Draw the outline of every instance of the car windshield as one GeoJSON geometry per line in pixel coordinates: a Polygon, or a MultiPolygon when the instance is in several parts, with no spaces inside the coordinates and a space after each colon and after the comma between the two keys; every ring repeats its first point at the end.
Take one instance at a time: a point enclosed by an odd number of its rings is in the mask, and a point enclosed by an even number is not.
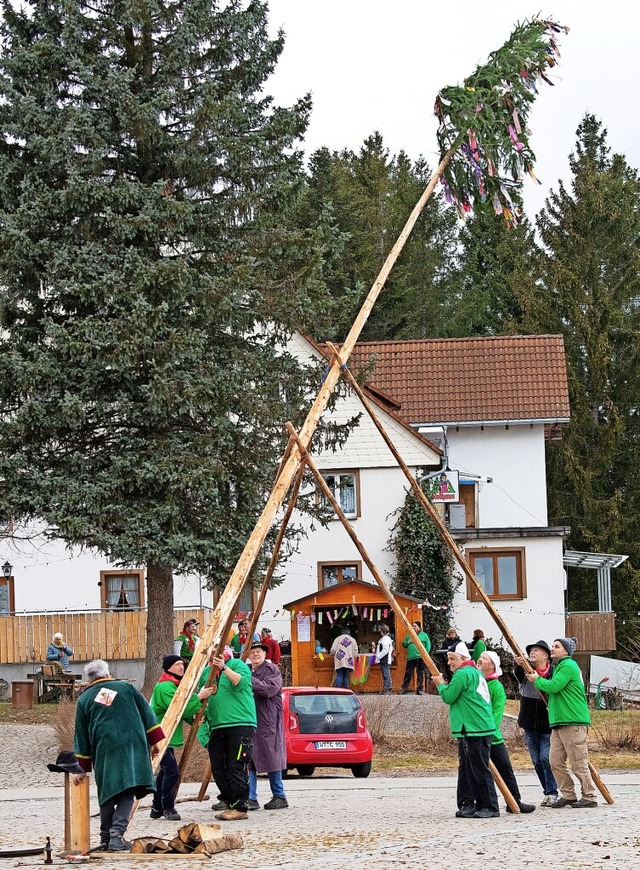
{"type": "Polygon", "coordinates": [[[290,695],[290,709],[298,715],[300,733],[354,733],[356,729],[356,718],[361,706],[355,695],[348,695],[328,693],[318,693],[314,694],[290,695]]]}

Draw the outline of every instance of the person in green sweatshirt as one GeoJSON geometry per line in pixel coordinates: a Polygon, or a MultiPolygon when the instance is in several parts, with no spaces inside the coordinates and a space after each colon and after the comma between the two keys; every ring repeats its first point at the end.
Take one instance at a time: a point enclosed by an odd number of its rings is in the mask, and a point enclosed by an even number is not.
{"type": "MultiPolygon", "coordinates": [[[[414,671],[416,672],[416,694],[422,695],[425,682],[426,674],[425,664],[416,646],[411,637],[408,633],[402,642],[403,648],[407,649],[407,661],[401,690],[401,694],[407,694],[414,671]]],[[[428,654],[431,649],[431,643],[429,637],[422,629],[422,625],[416,621],[411,624],[428,654]]]]}
{"type": "Polygon", "coordinates": [[[489,691],[484,677],[470,658],[467,645],[461,642],[447,654],[448,665],[452,672],[451,682],[447,685],[442,674],[431,676],[442,699],[449,707],[449,716],[452,735],[457,738],[459,763],[457,796],[458,810],[455,817],[485,819],[499,817],[500,813],[495,786],[489,766],[491,743],[495,730],[495,725],[491,708],[489,691]]]}
{"type": "Polygon", "coordinates": [[[205,708],[203,724],[198,732],[198,739],[208,750],[213,776],[220,794],[220,802],[227,807],[215,815],[217,819],[233,821],[247,819],[249,788],[248,766],[252,759],[253,738],[257,724],[257,716],[252,684],[252,673],[250,668],[242,659],[231,658],[225,661],[223,655],[213,655],[200,680],[200,685],[205,685],[211,667],[218,669],[217,688],[205,708]]]}
{"type": "Polygon", "coordinates": [[[471,652],[471,658],[476,664],[482,654],[486,649],[485,636],[483,630],[478,628],[473,631],[473,637],[471,643],[468,645],[471,652]]]}
{"type": "MultiPolygon", "coordinates": [[[[164,818],[171,821],[180,820],[180,815],[176,812],[174,803],[176,787],[179,777],[179,769],[174,750],[184,745],[183,721],[191,722],[200,709],[202,701],[209,697],[213,692],[212,688],[203,687],[190,698],[160,763],[160,768],[156,777],[156,788],[150,813],[152,819],[164,818]]],[[[150,701],[150,705],[158,720],[162,720],[174,696],[185,671],[185,661],[178,654],[164,656],[162,664],[163,673],[153,691],[150,701]]]]}
{"type": "Polygon", "coordinates": [[[589,768],[588,747],[588,729],[591,723],[582,676],[578,665],[572,657],[577,645],[577,638],[556,638],[551,647],[551,657],[554,667],[552,676],[548,680],[535,673],[526,675],[528,680],[539,690],[548,694],[548,709],[551,734],[550,764],[561,795],[551,806],[555,808],[590,808],[597,807],[596,792],[589,768]],[[567,766],[567,760],[582,789],[581,799],[577,799],[575,785],[567,766]]]}

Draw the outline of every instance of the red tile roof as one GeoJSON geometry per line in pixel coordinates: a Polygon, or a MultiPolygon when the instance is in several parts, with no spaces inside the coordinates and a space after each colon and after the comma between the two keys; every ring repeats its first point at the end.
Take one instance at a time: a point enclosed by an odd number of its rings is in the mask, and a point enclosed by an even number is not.
{"type": "Polygon", "coordinates": [[[418,424],[512,421],[525,420],[566,421],[570,415],[567,378],[563,339],[560,335],[519,336],[368,342],[357,344],[349,364],[354,371],[374,360],[374,366],[366,379],[373,388],[390,396],[399,403],[398,415],[407,422],[418,424]]]}

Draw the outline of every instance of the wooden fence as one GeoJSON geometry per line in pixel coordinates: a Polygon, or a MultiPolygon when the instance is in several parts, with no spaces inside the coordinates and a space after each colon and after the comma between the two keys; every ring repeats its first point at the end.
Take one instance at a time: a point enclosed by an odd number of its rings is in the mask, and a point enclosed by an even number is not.
{"type": "MultiPolygon", "coordinates": [[[[5,616],[0,616],[0,663],[41,663],[45,661],[47,648],[56,632],[62,632],[65,642],[74,649],[73,661],[87,661],[99,658],[110,661],[119,660],[144,659],[146,651],[146,634],[147,612],[143,610],[115,611],[110,610],[74,612],[67,611],[5,616]]],[[[197,608],[181,608],[174,611],[173,637],[177,636],[186,620],[193,618],[198,619],[202,633],[211,612],[197,608]]]]}
{"type": "Polygon", "coordinates": [[[616,649],[615,613],[611,612],[572,612],[566,614],[566,632],[568,637],[576,637],[578,641],[577,650],[578,655],[583,652],[595,653],[610,652],[616,649]]]}

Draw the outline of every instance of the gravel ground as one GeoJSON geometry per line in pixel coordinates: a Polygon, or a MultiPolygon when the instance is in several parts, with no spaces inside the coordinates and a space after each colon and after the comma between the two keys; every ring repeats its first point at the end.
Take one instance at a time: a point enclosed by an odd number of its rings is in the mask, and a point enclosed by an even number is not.
{"type": "MultiPolygon", "coordinates": [[[[604,777],[617,802],[591,810],[541,808],[527,816],[503,815],[488,821],[455,819],[455,776],[388,778],[374,775],[363,781],[341,771],[305,780],[292,775],[285,783],[291,808],[276,812],[256,811],[245,822],[221,823],[243,833],[244,851],[224,858],[224,864],[241,864],[256,870],[304,870],[345,865],[351,870],[386,870],[390,868],[445,868],[483,864],[483,870],[521,870],[545,867],[637,870],[640,865],[640,842],[637,821],[640,805],[640,774],[605,772],[604,777]]],[[[57,753],[52,729],[45,726],[1,725],[0,729],[3,751],[0,762],[0,848],[41,845],[49,835],[56,851],[63,845],[62,775],[49,773],[44,765],[57,753]]],[[[129,835],[174,836],[178,823],[150,820],[147,809],[141,808],[130,825],[129,835]]],[[[213,821],[209,802],[180,802],[183,821],[213,821]]],[[[542,795],[534,774],[518,774],[524,800],[538,803],[542,795]]],[[[161,860],[122,856],[93,860],[108,870],[161,860]]],[[[199,859],[170,858],[170,867],[185,870],[199,859]]],[[[43,857],[21,859],[12,866],[41,866],[43,857]]],[[[266,780],[259,780],[259,799],[263,802],[269,798],[266,780]]],[[[198,786],[190,783],[181,793],[193,797],[198,786]]],[[[92,817],[93,842],[97,842],[98,820],[92,817]]],[[[92,814],[98,810],[93,792],[92,814]]],[[[58,866],[67,862],[55,857],[58,866]]],[[[208,792],[215,799],[215,788],[208,792]]]]}

